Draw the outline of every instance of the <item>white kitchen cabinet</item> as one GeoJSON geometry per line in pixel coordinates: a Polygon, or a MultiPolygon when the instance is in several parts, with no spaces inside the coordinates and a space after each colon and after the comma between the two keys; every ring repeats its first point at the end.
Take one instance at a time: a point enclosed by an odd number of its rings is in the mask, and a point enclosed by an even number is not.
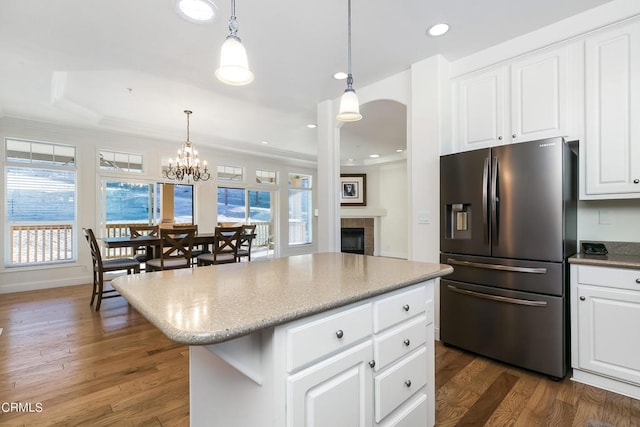
{"type": "Polygon", "coordinates": [[[247,425],[301,427],[433,426],[435,422],[435,383],[433,313],[434,280],[429,280],[359,302],[294,321],[229,341],[209,346],[192,346],[190,350],[190,370],[204,374],[191,377],[191,393],[202,412],[192,425],[247,425]]]}
{"type": "Polygon", "coordinates": [[[480,71],[453,81],[452,93],[453,123],[453,139],[458,145],[458,152],[504,144],[558,136],[568,135],[569,99],[569,66],[571,58],[571,50],[578,50],[580,45],[572,44],[527,55],[499,67],[480,71]]]}
{"type": "Polygon", "coordinates": [[[572,379],[640,399],[640,329],[636,326],[640,325],[640,270],[579,265],[571,265],[572,299],[572,356],[573,378],[572,379]]]}
{"type": "Polygon", "coordinates": [[[636,198],[640,197],[640,109],[640,21],[636,21],[599,31],[585,38],[585,100],[586,114],[582,184],[581,198],[585,199],[636,198]]]}
{"type": "Polygon", "coordinates": [[[372,358],[372,345],[370,341],[366,341],[295,375],[289,377],[287,395],[287,425],[294,426],[321,427],[367,427],[372,425],[372,372],[368,363],[372,358]]]}

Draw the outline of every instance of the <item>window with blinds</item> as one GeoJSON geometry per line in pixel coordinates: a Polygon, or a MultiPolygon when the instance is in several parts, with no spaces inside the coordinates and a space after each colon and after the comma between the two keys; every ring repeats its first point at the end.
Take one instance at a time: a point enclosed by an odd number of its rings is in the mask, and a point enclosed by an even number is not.
{"type": "Polygon", "coordinates": [[[5,175],[6,185],[6,212],[5,235],[9,237],[9,250],[6,255],[5,266],[15,266],[72,261],[76,257],[73,241],[73,232],[76,225],[77,178],[76,161],[76,150],[74,146],[42,142],[7,139],[5,175]]]}

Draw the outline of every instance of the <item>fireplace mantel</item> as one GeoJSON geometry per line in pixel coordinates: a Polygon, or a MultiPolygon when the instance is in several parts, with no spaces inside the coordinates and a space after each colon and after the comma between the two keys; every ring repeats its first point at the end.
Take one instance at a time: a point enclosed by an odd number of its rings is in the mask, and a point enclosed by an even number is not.
{"type": "Polygon", "coordinates": [[[371,208],[367,207],[359,208],[354,207],[350,208],[341,207],[340,212],[340,218],[369,218],[382,217],[387,215],[387,212],[385,208],[371,208]]]}

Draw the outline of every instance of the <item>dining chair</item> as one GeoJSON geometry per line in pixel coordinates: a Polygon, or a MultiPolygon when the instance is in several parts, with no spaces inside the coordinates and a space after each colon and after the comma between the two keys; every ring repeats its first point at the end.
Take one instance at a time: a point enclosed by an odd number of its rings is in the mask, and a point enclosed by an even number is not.
{"type": "MultiPolygon", "coordinates": [[[[139,225],[130,225],[129,228],[130,236],[133,237],[149,236],[156,237],[159,235],[159,225],[147,225],[141,224],[139,225]]],[[[153,258],[153,246],[141,246],[136,248],[134,252],[133,258],[143,263],[153,258]]]]}
{"type": "Polygon", "coordinates": [[[251,254],[252,242],[256,236],[255,232],[256,228],[256,224],[247,224],[242,226],[242,231],[238,247],[237,256],[239,262],[243,257],[247,257],[247,261],[251,261],[251,254]]]}
{"type": "Polygon", "coordinates": [[[242,227],[216,227],[214,232],[215,240],[212,253],[199,255],[197,259],[197,265],[202,266],[216,264],[234,263],[238,261],[238,248],[242,231],[242,227]]]}
{"type": "MultiPolygon", "coordinates": [[[[212,252],[208,249],[208,245],[203,244],[194,245],[192,252],[192,264],[195,264],[199,255],[200,255],[212,252]]],[[[197,224],[190,225],[190,224],[184,225],[186,224],[174,224],[172,229],[176,230],[193,227],[195,227],[196,231],[195,234],[198,235],[198,228],[197,224]]]]}
{"type": "Polygon", "coordinates": [[[112,298],[122,296],[113,288],[105,289],[105,283],[111,280],[105,280],[105,273],[119,271],[124,271],[128,274],[140,272],[140,262],[132,258],[117,258],[102,260],[102,254],[93,230],[89,228],[83,228],[83,232],[90,247],[93,265],[93,289],[90,303],[91,307],[96,300],[95,311],[99,311],[101,305],[102,299],[112,298]]]}
{"type": "Polygon", "coordinates": [[[160,228],[160,236],[159,257],[150,260],[145,263],[148,271],[175,269],[191,267],[192,260],[193,240],[195,234],[196,228],[192,226],[178,229],[170,228],[160,228]]]}

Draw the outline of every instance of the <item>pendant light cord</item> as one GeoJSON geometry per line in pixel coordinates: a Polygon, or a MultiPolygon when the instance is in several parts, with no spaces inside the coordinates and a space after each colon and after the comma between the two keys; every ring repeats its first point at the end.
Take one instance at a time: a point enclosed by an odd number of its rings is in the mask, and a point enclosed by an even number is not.
{"type": "Polygon", "coordinates": [[[352,89],[352,84],[353,80],[352,76],[351,55],[351,0],[348,0],[348,70],[347,85],[347,89],[352,89]]]}

